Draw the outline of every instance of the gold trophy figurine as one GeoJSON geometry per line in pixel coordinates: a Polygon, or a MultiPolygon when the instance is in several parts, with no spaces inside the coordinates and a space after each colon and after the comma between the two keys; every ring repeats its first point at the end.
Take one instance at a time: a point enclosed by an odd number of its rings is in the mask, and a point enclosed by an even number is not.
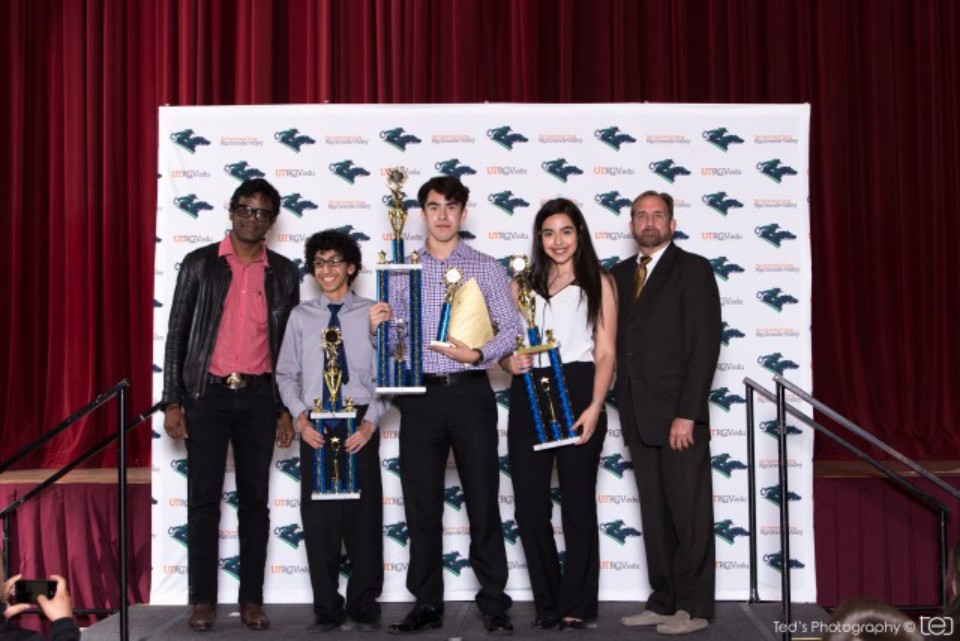
{"type": "Polygon", "coordinates": [[[342,382],[342,373],[338,365],[338,350],[342,340],[342,334],[339,327],[328,327],[323,331],[322,343],[327,362],[323,377],[329,393],[329,406],[330,411],[336,411],[338,395],[342,382]]]}
{"type": "MultiPolygon", "coordinates": [[[[407,213],[403,206],[403,200],[405,195],[403,191],[403,187],[407,180],[408,175],[406,169],[402,167],[395,167],[388,170],[387,177],[387,186],[391,193],[391,206],[388,213],[389,220],[394,232],[394,240],[402,238],[402,233],[407,217],[407,213]]],[[[395,260],[402,261],[402,256],[395,256],[395,260]]]]}
{"type": "Polygon", "coordinates": [[[518,303],[521,313],[529,328],[536,328],[535,316],[536,304],[530,281],[531,269],[528,256],[522,254],[514,255],[510,260],[510,266],[516,277],[518,288],[518,303]]]}

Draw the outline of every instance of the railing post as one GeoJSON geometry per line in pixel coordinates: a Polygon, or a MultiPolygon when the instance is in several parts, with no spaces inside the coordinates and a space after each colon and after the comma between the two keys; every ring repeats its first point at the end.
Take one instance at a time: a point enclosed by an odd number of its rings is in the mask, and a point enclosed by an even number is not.
{"type": "Polygon", "coordinates": [[[119,618],[120,637],[121,641],[128,641],[129,637],[128,607],[127,600],[127,471],[126,446],[126,388],[120,388],[118,398],[119,403],[118,411],[119,463],[118,467],[119,483],[118,491],[119,503],[119,538],[119,581],[120,585],[119,618]]]}
{"type": "Polygon", "coordinates": [[[10,559],[10,548],[9,525],[10,514],[6,514],[3,516],[2,531],[3,555],[2,561],[3,563],[3,576],[7,577],[11,576],[10,559]]]}
{"type": "Polygon", "coordinates": [[[777,407],[779,475],[780,503],[780,531],[781,553],[781,588],[783,637],[784,641],[790,641],[792,635],[790,630],[791,618],[791,597],[789,535],[789,490],[788,479],[789,463],[787,443],[787,423],[786,390],[782,384],[777,381],[777,407]]]}
{"type": "Polygon", "coordinates": [[[948,563],[947,558],[947,539],[948,535],[947,530],[947,522],[948,514],[946,510],[940,509],[938,514],[939,520],[939,583],[942,607],[945,612],[948,605],[948,589],[946,577],[948,563]]]}
{"type": "Polygon", "coordinates": [[[749,603],[759,603],[757,557],[757,526],[756,503],[755,455],[755,416],[754,411],[755,393],[753,388],[748,383],[746,387],[747,441],[748,510],[749,548],[749,603]]]}

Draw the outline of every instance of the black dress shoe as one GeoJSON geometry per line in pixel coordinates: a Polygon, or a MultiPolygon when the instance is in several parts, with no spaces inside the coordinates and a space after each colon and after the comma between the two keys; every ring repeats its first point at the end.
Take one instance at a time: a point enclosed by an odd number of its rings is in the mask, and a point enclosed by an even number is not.
{"type": "Polygon", "coordinates": [[[306,627],[307,632],[316,633],[324,633],[339,629],[344,620],[343,614],[333,614],[322,613],[316,615],[314,623],[306,627]]]}
{"type": "Polygon", "coordinates": [[[433,629],[438,629],[442,627],[442,613],[432,606],[424,605],[420,605],[411,610],[402,622],[389,625],[388,632],[392,634],[407,634],[418,633],[433,629]]]}
{"type": "Polygon", "coordinates": [[[556,618],[551,618],[538,618],[531,622],[531,627],[535,629],[543,630],[547,630],[555,628],[560,622],[560,620],[556,618]]]}
{"type": "Polygon", "coordinates": [[[488,634],[496,636],[504,636],[513,634],[513,626],[508,615],[504,612],[484,615],[484,628],[488,634]]]}

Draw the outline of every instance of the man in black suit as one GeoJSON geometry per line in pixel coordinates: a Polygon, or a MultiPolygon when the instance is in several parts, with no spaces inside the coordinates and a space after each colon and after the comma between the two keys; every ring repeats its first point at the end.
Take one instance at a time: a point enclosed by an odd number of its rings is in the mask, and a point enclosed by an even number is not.
{"type": "Polygon", "coordinates": [[[633,201],[631,209],[631,232],[639,246],[639,254],[616,265],[612,271],[619,293],[618,371],[616,389],[624,437],[633,459],[640,498],[649,581],[653,590],[643,613],[623,618],[624,626],[655,625],[661,634],[685,634],[706,628],[714,610],[715,560],[709,434],[708,396],[719,356],[721,327],[719,291],[709,262],[703,257],[684,251],[671,242],[676,223],[673,217],[673,200],[670,194],[646,191],[633,201]]]}

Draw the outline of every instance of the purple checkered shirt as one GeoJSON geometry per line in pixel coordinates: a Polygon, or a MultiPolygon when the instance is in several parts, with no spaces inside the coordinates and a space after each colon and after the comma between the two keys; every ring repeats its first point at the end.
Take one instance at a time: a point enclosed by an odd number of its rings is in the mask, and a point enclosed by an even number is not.
{"type": "MultiPolygon", "coordinates": [[[[449,257],[442,261],[437,260],[423,247],[418,250],[423,267],[422,274],[422,306],[423,372],[433,374],[443,374],[476,369],[485,369],[515,349],[517,335],[523,331],[520,317],[509,289],[510,280],[505,269],[490,256],[475,250],[461,240],[449,257]],[[480,348],[484,355],[484,361],[479,366],[465,365],[429,349],[429,342],[435,340],[446,290],[444,277],[447,270],[453,267],[460,269],[464,276],[463,283],[472,278],[476,280],[483,294],[495,333],[494,337],[480,348]]],[[[394,317],[407,320],[409,316],[408,282],[406,273],[391,278],[391,295],[394,317]]]]}

